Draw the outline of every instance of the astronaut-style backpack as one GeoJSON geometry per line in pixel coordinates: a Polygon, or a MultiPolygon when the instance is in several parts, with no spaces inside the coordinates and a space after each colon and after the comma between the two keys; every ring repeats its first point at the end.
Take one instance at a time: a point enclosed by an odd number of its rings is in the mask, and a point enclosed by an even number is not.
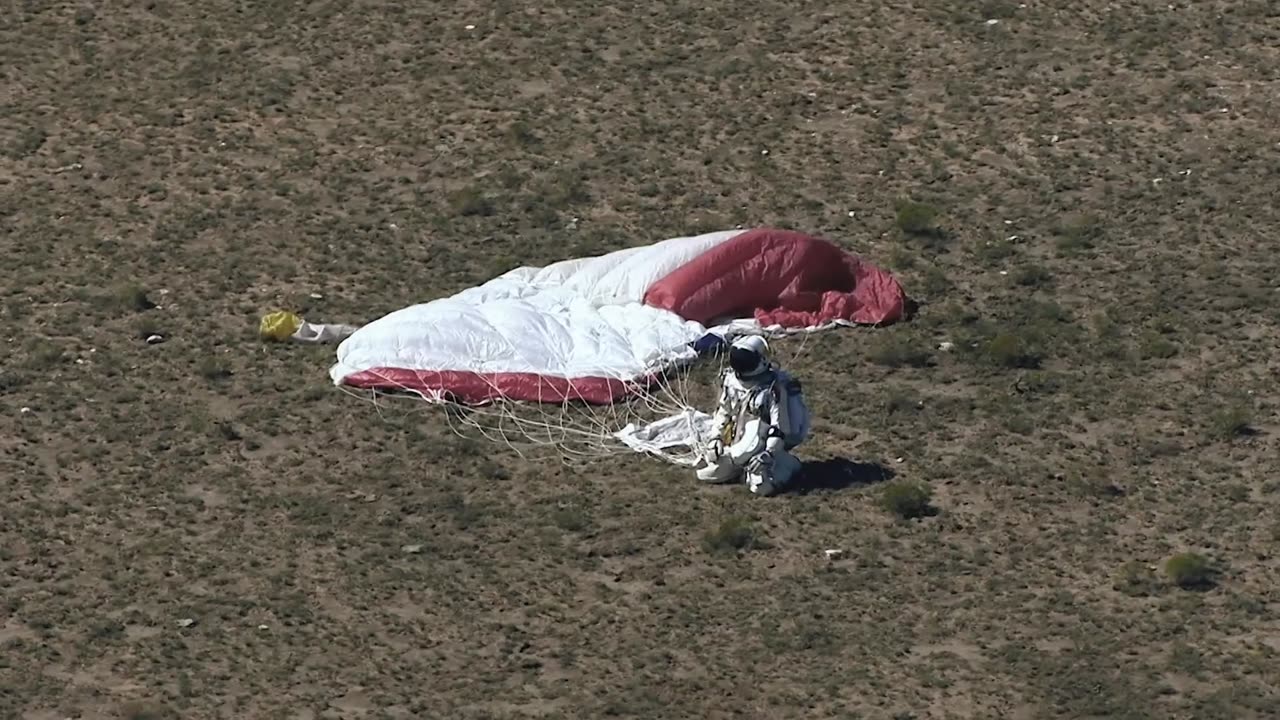
{"type": "Polygon", "coordinates": [[[807,440],[810,430],[810,412],[805,401],[801,382],[787,373],[778,370],[773,386],[775,397],[780,406],[784,430],[784,445],[788,452],[807,440]]]}

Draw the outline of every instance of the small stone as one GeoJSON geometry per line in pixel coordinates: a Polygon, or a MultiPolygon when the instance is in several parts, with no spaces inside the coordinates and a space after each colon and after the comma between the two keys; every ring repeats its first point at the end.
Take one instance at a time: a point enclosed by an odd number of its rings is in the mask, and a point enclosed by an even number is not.
{"type": "Polygon", "coordinates": [[[164,340],[163,336],[156,334],[152,334],[146,338],[146,343],[150,345],[158,344],[163,342],[164,340]]]}
{"type": "Polygon", "coordinates": [[[953,342],[949,341],[943,341],[938,345],[938,349],[945,352],[948,352],[954,349],[955,346],[953,342]]]}
{"type": "Polygon", "coordinates": [[[823,552],[828,560],[839,558],[843,554],[843,550],[837,549],[828,549],[823,552]]]}
{"type": "Polygon", "coordinates": [[[260,624],[259,626],[258,624],[258,630],[264,631],[269,629],[268,625],[264,624],[260,624]]]}
{"type": "Polygon", "coordinates": [[[318,293],[310,293],[309,297],[313,299],[321,299],[323,298],[322,294],[318,293]]]}
{"type": "Polygon", "coordinates": [[[469,24],[465,26],[466,31],[467,30],[474,30],[476,26],[472,24],[469,24]]]}
{"type": "Polygon", "coordinates": [[[418,554],[422,552],[423,546],[422,544],[408,544],[403,546],[402,546],[401,550],[406,553],[411,554],[418,554]]]}
{"type": "Polygon", "coordinates": [[[32,408],[25,406],[21,408],[20,409],[20,413],[23,414],[28,414],[32,412],[32,408]]]}
{"type": "Polygon", "coordinates": [[[191,618],[184,618],[177,621],[178,627],[183,628],[188,628],[194,625],[196,621],[191,618]]]}
{"type": "Polygon", "coordinates": [[[986,25],[991,26],[997,25],[1000,21],[997,19],[992,18],[994,19],[989,19],[986,21],[986,25]]]}

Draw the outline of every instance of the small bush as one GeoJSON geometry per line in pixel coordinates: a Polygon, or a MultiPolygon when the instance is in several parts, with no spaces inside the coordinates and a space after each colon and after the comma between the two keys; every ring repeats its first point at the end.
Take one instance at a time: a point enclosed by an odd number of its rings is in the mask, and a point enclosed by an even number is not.
{"type": "Polygon", "coordinates": [[[1020,414],[1009,415],[1004,418],[1003,424],[1006,429],[1013,433],[1026,436],[1034,434],[1037,428],[1037,422],[1031,417],[1027,415],[1019,413],[1020,414]]]}
{"type": "Polygon", "coordinates": [[[586,529],[590,524],[588,516],[582,509],[574,507],[566,507],[558,509],[552,513],[552,521],[559,528],[568,532],[580,532],[586,529]]]}
{"type": "Polygon", "coordinates": [[[921,408],[920,401],[913,396],[896,390],[885,402],[884,406],[886,415],[892,416],[898,414],[915,413],[921,408]]]}
{"type": "Polygon", "coordinates": [[[147,702],[131,702],[124,705],[121,709],[121,716],[126,720],[169,720],[176,717],[175,713],[165,705],[147,702]]]}
{"type": "Polygon", "coordinates": [[[1011,368],[1036,369],[1040,367],[1043,358],[1042,354],[1023,338],[1011,333],[1001,333],[990,339],[987,343],[985,349],[985,355],[990,362],[999,367],[1011,368]]]}
{"type": "Polygon", "coordinates": [[[722,522],[717,528],[705,534],[703,540],[704,549],[712,553],[730,553],[742,550],[750,550],[765,547],[762,536],[751,525],[749,520],[741,517],[730,517],[722,522]]]}
{"type": "Polygon", "coordinates": [[[159,335],[163,336],[163,329],[159,322],[155,319],[150,317],[143,317],[137,321],[134,327],[134,334],[137,338],[145,340],[153,335],[159,335]]]}
{"type": "Polygon", "coordinates": [[[41,340],[36,340],[29,343],[26,368],[32,370],[47,370],[64,363],[69,359],[62,348],[52,342],[41,340]]]}
{"type": "Polygon", "coordinates": [[[1016,249],[1012,241],[1005,239],[994,239],[977,246],[974,251],[975,256],[982,262],[988,265],[997,265],[1002,261],[1016,254],[1016,249]]]}
{"type": "Polygon", "coordinates": [[[735,223],[727,217],[709,210],[702,210],[693,213],[688,220],[688,225],[690,232],[699,234],[719,231],[726,227],[732,227],[735,223]]]}
{"type": "Polygon", "coordinates": [[[114,302],[120,309],[128,311],[143,311],[152,309],[156,307],[155,303],[150,300],[145,289],[135,284],[130,284],[117,289],[114,298],[114,302]]]}
{"type": "Polygon", "coordinates": [[[439,506],[450,517],[459,529],[468,529],[483,524],[485,517],[483,509],[474,503],[468,502],[463,495],[455,492],[450,492],[440,499],[439,506]]]}
{"type": "Polygon", "coordinates": [[[1062,375],[1046,371],[1035,371],[1028,374],[1020,380],[1017,386],[1020,391],[1036,395],[1054,395],[1062,389],[1064,380],[1062,375]]]}
{"type": "Polygon", "coordinates": [[[1172,342],[1161,335],[1153,332],[1144,335],[1141,345],[1141,353],[1144,359],[1167,359],[1176,355],[1178,350],[1177,346],[1172,342]]]}
{"type": "Polygon", "coordinates": [[[548,207],[558,211],[585,204],[591,201],[592,197],[584,177],[566,172],[543,183],[542,188],[542,197],[548,207]]]}
{"type": "Polygon", "coordinates": [[[229,442],[243,440],[243,436],[230,421],[220,421],[215,424],[217,435],[224,440],[229,442]]]}
{"type": "Polygon", "coordinates": [[[930,352],[901,339],[894,339],[883,344],[872,351],[870,355],[871,361],[879,365],[894,368],[906,366],[917,368],[927,367],[931,359],[930,352]]]}
{"type": "Polygon", "coordinates": [[[1252,415],[1248,407],[1241,403],[1217,411],[1210,417],[1210,433],[1215,439],[1229,440],[1240,436],[1249,434],[1252,428],[1252,415]]]}
{"type": "Polygon", "coordinates": [[[17,389],[29,382],[27,375],[18,372],[13,368],[0,368],[0,394],[17,389]]]}
{"type": "Polygon", "coordinates": [[[1030,327],[1033,332],[1055,332],[1058,325],[1071,322],[1072,316],[1070,312],[1055,302],[1034,300],[1028,299],[1020,305],[1019,314],[1030,327]]]}
{"type": "Polygon", "coordinates": [[[889,265],[894,270],[901,271],[913,269],[917,263],[918,257],[916,253],[904,247],[896,247],[890,252],[889,265]]]}
{"type": "Polygon", "coordinates": [[[932,492],[928,485],[919,482],[895,481],[884,488],[881,498],[881,504],[884,509],[902,518],[907,519],[929,516],[935,513],[931,504],[932,492]]]}
{"type": "Polygon", "coordinates": [[[44,145],[48,138],[47,132],[43,128],[28,127],[18,131],[8,145],[6,154],[12,159],[19,160],[34,154],[44,145]]]}
{"type": "Polygon", "coordinates": [[[1108,312],[1095,313],[1092,319],[1092,326],[1095,337],[1099,340],[1116,340],[1123,336],[1121,323],[1108,312]]]}
{"type": "Polygon", "coordinates": [[[454,192],[448,200],[454,213],[463,216],[488,216],[494,214],[494,206],[492,201],[477,189],[470,188],[454,192]]]}
{"type": "Polygon", "coordinates": [[[520,262],[514,258],[504,254],[489,259],[486,263],[486,275],[490,278],[495,278],[504,274],[516,268],[520,267],[520,262]]]}
{"type": "Polygon", "coordinates": [[[1060,255],[1074,255],[1094,248],[1096,241],[1101,234],[1102,227],[1100,221],[1091,216],[1070,219],[1054,229],[1057,236],[1056,245],[1060,255]]]}
{"type": "Polygon", "coordinates": [[[990,0],[983,3],[980,17],[983,19],[1009,19],[1017,16],[1018,5],[1010,0],[990,0]]]}
{"type": "Polygon", "coordinates": [[[937,221],[938,211],[932,205],[911,201],[904,201],[898,204],[896,218],[898,227],[905,233],[909,235],[934,235],[938,233],[937,221]]]}
{"type": "Polygon", "coordinates": [[[1177,555],[1169,559],[1165,565],[1166,575],[1178,586],[1185,589],[1191,589],[1206,588],[1212,584],[1213,571],[1208,559],[1201,555],[1189,552],[1177,555]]]}
{"type": "Polygon", "coordinates": [[[1160,586],[1158,578],[1149,566],[1139,561],[1131,561],[1122,567],[1113,586],[1116,590],[1132,597],[1140,597],[1154,595],[1158,590],[1160,586]]]}
{"type": "Polygon", "coordinates": [[[517,120],[509,125],[506,132],[507,137],[515,144],[524,147],[532,147],[541,144],[541,139],[535,132],[530,124],[524,120],[517,120]]]}
{"type": "Polygon", "coordinates": [[[200,376],[208,380],[218,380],[231,376],[231,371],[222,360],[215,358],[206,358],[199,363],[197,370],[200,376]]]}
{"type": "Polygon", "coordinates": [[[1019,285],[1025,287],[1043,287],[1051,283],[1052,277],[1051,273],[1042,266],[1034,265],[1030,265],[1022,268],[1014,274],[1014,281],[1019,285]]]}
{"type": "Polygon", "coordinates": [[[926,297],[936,297],[942,295],[954,287],[951,281],[942,270],[936,267],[930,267],[925,271],[921,280],[921,287],[926,297]]]}

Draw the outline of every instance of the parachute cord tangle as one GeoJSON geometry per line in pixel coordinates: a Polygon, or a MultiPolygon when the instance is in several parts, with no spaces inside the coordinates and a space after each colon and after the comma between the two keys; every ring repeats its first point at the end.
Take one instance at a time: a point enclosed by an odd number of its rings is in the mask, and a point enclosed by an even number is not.
{"type": "MultiPolygon", "coordinates": [[[[485,403],[463,404],[440,394],[428,394],[406,387],[395,390],[362,390],[341,385],[343,392],[372,402],[381,418],[387,419],[392,401],[411,412],[430,411],[441,415],[452,434],[462,438],[480,438],[494,445],[504,447],[525,461],[550,456],[565,466],[580,467],[612,457],[634,455],[638,450],[622,441],[617,434],[629,426],[642,427],[659,420],[682,415],[712,414],[720,377],[728,369],[723,352],[667,367],[647,382],[615,377],[622,385],[626,394],[610,404],[590,403],[570,385],[570,396],[556,399],[541,396],[530,401],[505,398],[495,383],[489,383],[495,399],[485,403]]],[[[698,447],[680,448],[680,452],[673,448],[645,448],[643,452],[676,464],[691,464],[696,460],[698,447]]],[[[801,337],[783,365],[793,363],[805,354],[811,333],[799,333],[801,337]]],[[[785,341],[778,350],[789,347],[785,341]]],[[[775,349],[773,357],[783,355],[775,349]]]]}

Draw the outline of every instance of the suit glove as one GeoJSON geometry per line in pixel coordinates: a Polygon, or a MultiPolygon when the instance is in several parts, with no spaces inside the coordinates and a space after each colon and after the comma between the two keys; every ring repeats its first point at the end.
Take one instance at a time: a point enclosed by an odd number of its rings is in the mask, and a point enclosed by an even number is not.
{"type": "Polygon", "coordinates": [[[766,451],[754,457],[748,464],[748,470],[753,473],[761,473],[766,469],[773,465],[774,459],[770,452],[766,451]]]}

